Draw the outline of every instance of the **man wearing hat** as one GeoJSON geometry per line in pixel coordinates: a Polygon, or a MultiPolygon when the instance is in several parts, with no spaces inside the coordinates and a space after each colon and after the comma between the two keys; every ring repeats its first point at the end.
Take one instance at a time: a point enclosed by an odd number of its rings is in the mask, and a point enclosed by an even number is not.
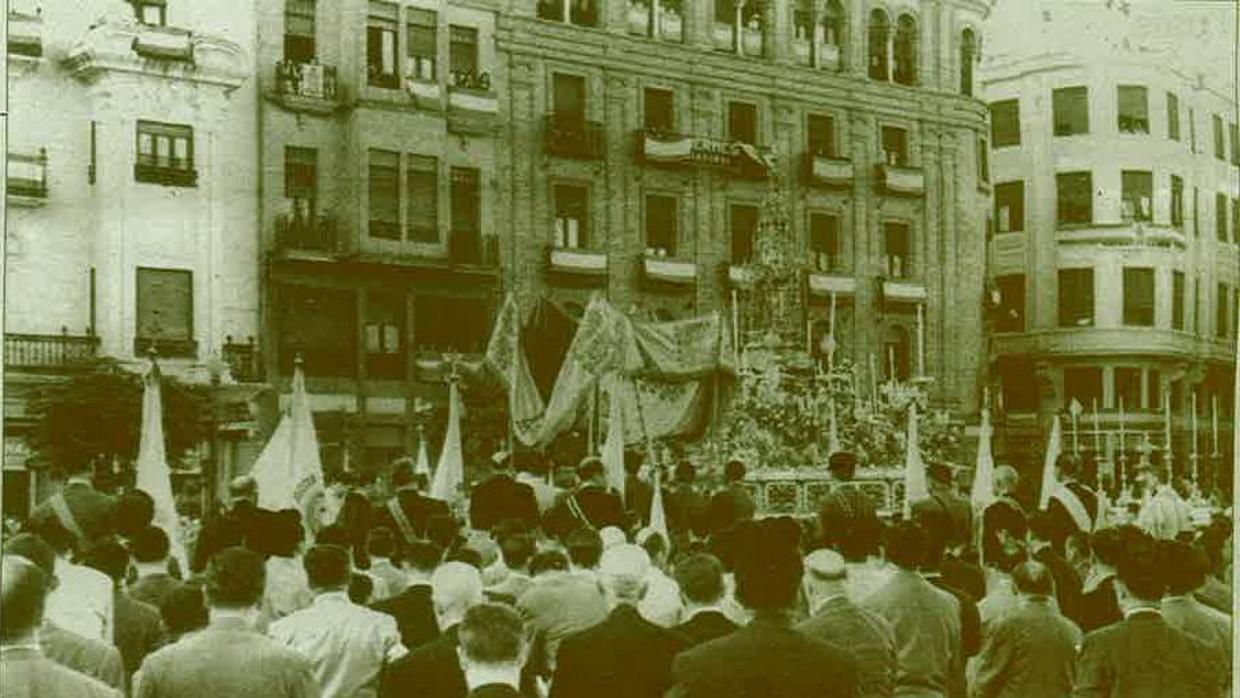
{"type": "Polygon", "coordinates": [[[599,458],[591,456],[581,461],[576,472],[580,486],[559,503],[550,516],[552,523],[551,530],[561,535],[583,526],[597,530],[609,527],[624,528],[627,518],[620,495],[608,488],[603,464],[599,458]]]}
{"type": "Polygon", "coordinates": [[[972,522],[972,508],[970,502],[955,493],[953,483],[953,471],[950,465],[938,462],[929,465],[926,469],[929,498],[913,502],[912,507],[915,515],[919,510],[936,510],[946,515],[937,519],[943,522],[943,530],[930,532],[942,536],[948,550],[955,549],[968,544],[971,540],[972,522]]]}
{"type": "Polygon", "coordinates": [[[874,503],[862,490],[851,484],[856,471],[857,455],[842,450],[831,455],[828,466],[836,484],[820,506],[819,518],[824,544],[848,555],[840,546],[847,546],[860,559],[851,561],[864,561],[867,555],[878,547],[881,526],[874,503]]]}

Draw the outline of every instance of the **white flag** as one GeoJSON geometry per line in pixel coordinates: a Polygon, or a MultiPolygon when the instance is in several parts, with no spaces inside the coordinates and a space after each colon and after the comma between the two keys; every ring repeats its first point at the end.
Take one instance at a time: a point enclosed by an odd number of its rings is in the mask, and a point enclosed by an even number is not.
{"type": "Polygon", "coordinates": [[[457,496],[459,487],[464,482],[463,467],[463,456],[460,425],[461,409],[458,383],[453,380],[450,384],[448,425],[443,446],[434,475],[429,494],[430,497],[451,503],[457,496]]]}
{"type": "Polygon", "coordinates": [[[172,489],[170,471],[167,463],[162,422],[162,407],[159,369],[153,360],[151,366],[144,378],[144,391],[139,449],[136,470],[136,487],[150,495],[154,502],[154,515],[152,524],[165,532],[170,542],[170,553],[177,561],[183,574],[188,574],[187,558],[180,532],[179,521],[172,489]]]}
{"type": "Polygon", "coordinates": [[[916,403],[910,403],[906,448],[905,471],[905,494],[903,512],[905,520],[911,519],[911,503],[929,497],[926,481],[925,468],[920,451],[918,417],[916,403]]]}
{"type": "Polygon", "coordinates": [[[418,450],[413,472],[415,476],[425,475],[429,484],[431,474],[428,452],[426,442],[424,435],[420,435],[418,450]]]}
{"type": "Polygon", "coordinates": [[[609,408],[608,415],[608,430],[606,440],[603,445],[601,457],[609,486],[623,497],[625,488],[624,452],[625,446],[623,402],[620,392],[620,374],[613,374],[608,381],[609,408]]]}
{"type": "Polygon", "coordinates": [[[663,536],[665,540],[670,541],[663,502],[660,473],[660,469],[656,463],[654,467],[653,484],[652,482],[653,490],[649,523],[649,527],[658,532],[663,536]]]}
{"type": "Polygon", "coordinates": [[[1056,463],[1062,450],[1062,429],[1060,419],[1057,414],[1054,419],[1045,454],[1039,503],[1039,508],[1043,510],[1047,509],[1052,494],[1057,488],[1058,484],[1056,476],[1056,463]]]}
{"type": "Polygon", "coordinates": [[[318,510],[324,490],[321,460],[313,418],[305,388],[304,372],[299,362],[295,367],[289,409],[282,417],[274,433],[253,466],[252,471],[258,490],[258,506],[266,509],[277,510],[292,508],[301,512],[303,525],[310,532],[317,531],[319,515],[318,510]]]}
{"type": "Polygon", "coordinates": [[[981,424],[979,428],[979,441],[974,475],[971,492],[971,500],[974,512],[980,514],[994,499],[993,485],[994,463],[992,448],[992,429],[988,407],[984,408],[982,412],[981,424]]]}

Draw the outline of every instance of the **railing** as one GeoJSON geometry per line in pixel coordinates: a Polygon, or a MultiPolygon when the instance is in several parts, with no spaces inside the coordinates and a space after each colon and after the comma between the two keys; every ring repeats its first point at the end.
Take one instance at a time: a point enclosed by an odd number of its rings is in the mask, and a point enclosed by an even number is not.
{"type": "Polygon", "coordinates": [[[239,382],[263,382],[264,374],[261,354],[253,337],[249,337],[245,343],[234,342],[233,336],[228,335],[222,348],[222,358],[228,366],[233,379],[239,382]]]}
{"type": "Polygon", "coordinates": [[[337,71],[335,66],[322,65],[315,63],[299,63],[285,59],[277,62],[275,71],[276,77],[276,94],[335,101],[338,93],[337,71]]]}
{"type": "Polygon", "coordinates": [[[449,232],[448,241],[448,259],[450,264],[489,267],[498,266],[499,258],[498,236],[482,235],[477,231],[455,230],[449,232]]]}
{"type": "Polygon", "coordinates": [[[276,245],[283,250],[294,250],[320,252],[336,252],[338,248],[335,222],[334,218],[324,215],[303,217],[285,214],[276,217],[276,245]]]}
{"type": "Polygon", "coordinates": [[[96,359],[100,340],[98,336],[90,335],[69,335],[67,328],[63,328],[60,335],[50,335],[5,333],[4,340],[5,366],[13,368],[81,368],[89,365],[96,359]]]}
{"type": "Polygon", "coordinates": [[[193,165],[192,161],[182,158],[144,154],[139,154],[134,167],[134,176],[136,181],[171,186],[194,187],[197,182],[197,172],[193,165]]]}
{"type": "Polygon", "coordinates": [[[455,70],[450,73],[451,79],[451,87],[454,89],[465,89],[489,92],[491,89],[491,78],[488,72],[475,70],[471,71],[455,70]]]}
{"type": "Polygon", "coordinates": [[[196,358],[198,351],[198,346],[196,341],[192,339],[156,338],[137,336],[134,340],[133,352],[135,357],[147,357],[154,351],[157,355],[164,357],[185,358],[196,358]]]}
{"type": "Polygon", "coordinates": [[[42,19],[37,10],[35,14],[26,13],[11,9],[8,14],[8,51],[10,55],[24,56],[36,58],[43,56],[42,25],[42,19]]]}
{"type": "Polygon", "coordinates": [[[545,117],[544,152],[550,155],[569,158],[588,159],[602,158],[604,146],[604,128],[599,122],[589,121],[576,114],[551,113],[545,117]]]}
{"type": "Polygon", "coordinates": [[[8,153],[7,160],[7,179],[8,193],[15,195],[36,198],[47,198],[47,182],[46,178],[47,160],[46,149],[40,148],[37,154],[8,153]]]}

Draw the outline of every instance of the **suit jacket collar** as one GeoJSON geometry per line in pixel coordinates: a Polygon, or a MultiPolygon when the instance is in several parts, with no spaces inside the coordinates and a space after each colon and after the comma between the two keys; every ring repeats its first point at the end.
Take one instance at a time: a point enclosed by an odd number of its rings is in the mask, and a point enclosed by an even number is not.
{"type": "Polygon", "coordinates": [[[789,628],[793,625],[790,611],[780,610],[760,610],[754,612],[753,618],[750,625],[758,627],[789,628]]]}
{"type": "Polygon", "coordinates": [[[234,632],[253,632],[253,629],[246,620],[238,616],[222,616],[212,620],[205,630],[211,631],[234,632]]]}

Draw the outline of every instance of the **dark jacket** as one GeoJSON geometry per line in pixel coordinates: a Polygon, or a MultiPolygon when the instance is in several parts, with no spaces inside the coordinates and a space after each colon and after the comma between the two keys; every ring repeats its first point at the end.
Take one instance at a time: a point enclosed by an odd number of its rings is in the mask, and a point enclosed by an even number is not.
{"type": "Polygon", "coordinates": [[[471,494],[469,515],[471,528],[488,531],[505,519],[519,519],[532,529],[539,524],[539,510],[537,500],[532,488],[528,485],[516,481],[506,473],[497,473],[475,485],[471,494]]]}
{"type": "Polygon", "coordinates": [[[730,529],[738,523],[754,518],[756,508],[751,495],[743,483],[733,482],[715,494],[710,501],[708,513],[709,526],[712,532],[718,532],[730,529]]]}
{"type": "Polygon", "coordinates": [[[686,641],[686,647],[693,647],[729,634],[735,631],[740,627],[719,611],[709,610],[697,614],[672,629],[686,641]]]}
{"type": "Polygon", "coordinates": [[[709,500],[694,485],[687,483],[680,483],[664,489],[663,498],[667,523],[671,532],[691,531],[700,536],[709,534],[708,521],[708,512],[709,500]]]}
{"type": "Polygon", "coordinates": [[[391,508],[395,505],[399,506],[415,538],[423,538],[426,534],[428,520],[434,516],[452,516],[447,502],[423,495],[411,488],[404,488],[397,491],[388,504],[376,510],[376,527],[381,526],[389,528],[395,535],[408,539],[391,508]]]}
{"type": "Polygon", "coordinates": [[[433,640],[440,635],[431,597],[432,588],[429,584],[421,583],[409,586],[405,591],[371,605],[372,609],[392,616],[396,621],[401,634],[402,644],[411,651],[433,640]]]}
{"type": "Polygon", "coordinates": [[[982,627],[978,602],[972,595],[946,582],[938,572],[927,572],[924,577],[938,588],[951,594],[957,599],[960,609],[961,635],[961,647],[964,657],[973,657],[980,651],[982,636],[982,627]]]}
{"type": "Polygon", "coordinates": [[[130,596],[137,600],[157,608],[159,607],[165,595],[170,591],[178,587],[180,583],[177,579],[166,573],[156,573],[139,577],[133,584],[128,586],[128,592],[130,596]]]}
{"type": "Polygon", "coordinates": [[[1082,591],[1082,582],[1073,566],[1051,547],[1047,547],[1034,553],[1033,558],[1047,567],[1051,574],[1055,584],[1056,598],[1060,613],[1069,618],[1074,618],[1082,591]]]}
{"type": "Polygon", "coordinates": [[[972,530],[972,507],[969,501],[951,492],[931,494],[928,498],[919,500],[912,505],[915,519],[918,511],[926,511],[941,515],[929,520],[941,522],[943,529],[934,531],[948,548],[964,545],[970,542],[972,530]]]}
{"type": "Polygon", "coordinates": [[[56,521],[72,532],[75,525],[85,539],[80,542],[89,543],[112,534],[114,530],[114,514],[117,502],[112,496],[105,494],[82,482],[69,482],[64,485],[60,493],[73,520],[73,526],[68,525],[60,519],[50,498],[37,505],[29,517],[35,524],[48,521],[56,521]]]}
{"type": "MultiPolygon", "coordinates": [[[[381,679],[379,695],[383,698],[408,698],[413,696],[431,698],[466,698],[469,693],[457,652],[457,626],[453,625],[445,630],[439,637],[420,647],[388,666],[381,679]]],[[[523,674],[524,695],[535,696],[532,680],[523,674]]]]}
{"type": "Polygon", "coordinates": [[[1070,616],[1083,632],[1088,633],[1111,624],[1119,622],[1123,619],[1123,613],[1119,606],[1114,585],[1114,578],[1108,578],[1100,583],[1095,589],[1080,596],[1074,610],[1075,616],[1070,616]]]}
{"type": "Polygon", "coordinates": [[[635,475],[627,475],[625,481],[624,506],[627,511],[635,513],[643,526],[648,525],[653,494],[653,489],[651,485],[635,475]]]}
{"type": "Polygon", "coordinates": [[[825,546],[837,549],[847,543],[866,553],[877,551],[882,529],[875,504],[867,493],[851,482],[836,485],[823,500],[819,512],[819,520],[825,546]]]}
{"type": "Polygon", "coordinates": [[[852,697],[856,695],[857,663],[850,653],[834,645],[821,642],[793,629],[784,615],[762,613],[743,629],[684,652],[676,658],[674,668],[675,687],[669,695],[681,698],[812,698],[852,697]]]}
{"type": "MultiPolygon", "coordinates": [[[[1074,519],[1058,498],[1052,497],[1047,508],[1047,514],[1053,525],[1051,537],[1051,542],[1057,552],[1064,554],[1064,548],[1066,540],[1071,534],[1077,532],[1080,528],[1074,519]]],[[[1077,495],[1081,502],[1091,523],[1096,520],[1098,509],[1098,497],[1091,489],[1084,485],[1076,482],[1065,483],[1065,488],[1077,495]]],[[[1092,524],[1086,530],[1092,530],[1092,524]]]]}
{"type": "Polygon", "coordinates": [[[857,663],[857,698],[889,698],[893,692],[898,664],[894,632],[890,624],[875,612],[860,607],[844,596],[829,600],[809,618],[796,626],[797,630],[812,638],[846,647],[853,655],[857,663]]]}
{"type": "Polygon", "coordinates": [[[146,656],[160,647],[163,642],[163,628],[161,615],[158,609],[148,604],[136,600],[122,592],[116,591],[113,598],[114,628],[113,644],[120,650],[127,675],[132,675],[139,667],[146,656]]]}
{"type": "Polygon", "coordinates": [[[522,694],[507,684],[489,684],[475,688],[469,692],[468,698],[520,698],[522,694]]]}
{"type": "Polygon", "coordinates": [[[1139,611],[1121,621],[1087,634],[1076,663],[1073,697],[1078,698],[1214,698],[1222,694],[1225,681],[1220,656],[1203,643],[1169,626],[1157,611],[1139,611]]]}
{"type": "Polygon", "coordinates": [[[978,658],[974,689],[976,698],[1066,698],[1071,694],[1075,656],[1082,634],[1075,624],[1053,609],[1048,599],[1021,600],[1012,610],[993,621],[978,658]]]}
{"type": "Polygon", "coordinates": [[[1028,531],[1028,522],[1025,512],[1018,502],[1009,498],[1000,498],[985,509],[982,516],[982,562],[998,559],[1003,547],[1003,539],[1025,542],[1028,531]]]}
{"type": "Polygon", "coordinates": [[[661,698],[670,686],[672,660],[685,646],[685,642],[675,633],[652,624],[642,618],[634,607],[626,604],[616,607],[603,622],[565,639],[559,647],[550,698],[661,698]]]}

